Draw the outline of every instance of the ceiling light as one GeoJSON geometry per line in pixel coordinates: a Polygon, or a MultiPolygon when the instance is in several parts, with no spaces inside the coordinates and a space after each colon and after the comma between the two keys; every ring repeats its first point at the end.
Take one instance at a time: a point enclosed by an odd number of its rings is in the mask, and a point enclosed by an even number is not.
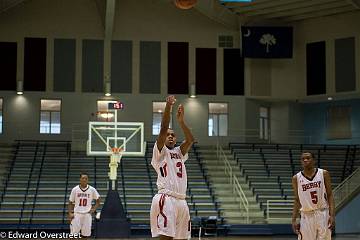
{"type": "Polygon", "coordinates": [[[99,115],[103,118],[113,118],[114,116],[114,114],[112,113],[102,113],[99,115]]]}
{"type": "Polygon", "coordinates": [[[194,83],[190,85],[190,92],[189,90],[190,94],[189,97],[192,98],[196,98],[196,88],[194,83]]]}
{"type": "Polygon", "coordinates": [[[109,82],[105,82],[105,90],[104,88],[105,96],[109,97],[107,96],[111,96],[111,82],[107,81],[109,82]]]}
{"type": "Polygon", "coordinates": [[[22,95],[23,93],[23,81],[22,80],[18,80],[17,83],[17,95],[22,95]]]}

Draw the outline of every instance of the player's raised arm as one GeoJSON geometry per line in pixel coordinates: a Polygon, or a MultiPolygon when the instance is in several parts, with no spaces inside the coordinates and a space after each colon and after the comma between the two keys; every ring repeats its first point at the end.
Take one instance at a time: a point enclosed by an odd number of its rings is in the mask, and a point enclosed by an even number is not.
{"type": "Polygon", "coordinates": [[[292,226],[294,233],[299,234],[300,226],[296,221],[297,217],[299,216],[299,212],[300,208],[301,207],[299,198],[298,193],[298,186],[297,181],[297,177],[295,174],[292,179],[292,184],[294,195],[294,202],[292,216],[292,226]]]}
{"type": "Polygon", "coordinates": [[[335,226],[335,206],[334,201],[331,184],[331,180],[330,175],[328,171],[324,170],[324,177],[326,192],[327,199],[329,207],[329,215],[328,225],[329,229],[333,229],[335,226]]]}
{"type": "Polygon", "coordinates": [[[180,147],[182,155],[185,155],[189,150],[194,142],[194,138],[190,130],[187,126],[184,120],[184,109],[183,105],[180,104],[178,107],[177,114],[177,120],[184,134],[185,138],[184,142],[180,145],[180,147]]]}
{"type": "Polygon", "coordinates": [[[170,115],[172,107],[175,104],[176,100],[174,96],[172,95],[171,95],[166,98],[166,105],[162,119],[161,125],[160,132],[157,139],[157,147],[159,151],[161,151],[165,143],[169,126],[170,120],[170,115]]]}

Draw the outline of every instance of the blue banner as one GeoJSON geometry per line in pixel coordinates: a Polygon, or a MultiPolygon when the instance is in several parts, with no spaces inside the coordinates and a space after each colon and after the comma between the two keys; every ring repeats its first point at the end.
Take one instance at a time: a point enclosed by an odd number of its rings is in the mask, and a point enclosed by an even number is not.
{"type": "Polygon", "coordinates": [[[293,46],[293,27],[241,27],[242,35],[242,49],[243,57],[248,58],[292,58],[293,46]]]}

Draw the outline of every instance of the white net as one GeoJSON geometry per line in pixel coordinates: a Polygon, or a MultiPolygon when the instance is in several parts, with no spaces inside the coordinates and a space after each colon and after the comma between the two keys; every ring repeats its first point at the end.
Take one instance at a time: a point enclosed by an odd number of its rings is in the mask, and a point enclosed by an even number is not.
{"type": "Polygon", "coordinates": [[[109,178],[112,180],[116,180],[117,176],[117,170],[118,164],[119,164],[121,160],[122,154],[123,149],[121,148],[112,148],[112,153],[110,157],[110,161],[109,166],[110,167],[109,178]]]}

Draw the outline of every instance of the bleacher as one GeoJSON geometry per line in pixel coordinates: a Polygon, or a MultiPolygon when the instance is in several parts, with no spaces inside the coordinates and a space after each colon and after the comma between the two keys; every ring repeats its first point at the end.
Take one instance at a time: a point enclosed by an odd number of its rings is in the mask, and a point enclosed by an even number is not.
{"type": "MultiPolygon", "coordinates": [[[[88,157],[84,151],[71,151],[71,142],[20,141],[15,144],[7,145],[1,157],[4,168],[2,175],[2,189],[0,203],[0,225],[33,226],[51,226],[55,228],[68,229],[67,212],[67,204],[69,195],[72,188],[79,183],[79,172],[86,171],[89,175],[89,184],[95,187],[99,192],[104,203],[107,193],[108,185],[109,157],[88,157]]],[[[359,146],[322,145],[254,144],[232,143],[230,146],[239,169],[249,185],[262,209],[265,213],[267,200],[293,200],[291,177],[301,169],[300,156],[303,149],[312,150],[316,156],[318,166],[329,170],[332,178],[333,187],[337,186],[341,181],[360,165],[359,146]]],[[[148,142],[145,157],[123,157],[118,172],[119,192],[124,209],[131,222],[133,228],[149,225],[149,212],[153,195],[157,192],[156,181],[156,173],[150,164],[152,155],[153,144],[148,142]]],[[[220,205],[200,157],[198,146],[194,146],[189,153],[189,159],[186,163],[188,178],[188,185],[187,200],[192,218],[198,218],[216,216],[222,219],[223,215],[220,205]]],[[[279,213],[284,213],[283,208],[279,208],[279,213]]]]}
{"type": "MultiPolygon", "coordinates": [[[[77,152],[71,151],[71,142],[19,141],[13,148],[13,156],[8,172],[5,176],[0,205],[0,224],[6,225],[13,224],[19,226],[28,226],[51,225],[55,228],[68,228],[67,213],[67,203],[71,189],[79,183],[79,172],[86,171],[89,175],[89,184],[95,187],[99,192],[104,203],[107,194],[109,157],[88,157],[85,152],[77,152]]],[[[157,176],[150,163],[151,162],[153,143],[148,143],[145,157],[123,157],[118,172],[119,194],[122,200],[123,207],[133,227],[140,225],[149,225],[149,212],[153,195],[157,192],[156,183],[157,176]]],[[[196,146],[189,152],[189,159],[186,163],[188,178],[188,203],[192,217],[220,216],[221,212],[216,203],[210,184],[207,180],[206,175],[197,158],[196,146]]]]}
{"type": "Polygon", "coordinates": [[[0,223],[3,224],[62,224],[65,212],[64,204],[64,200],[66,196],[66,184],[68,171],[68,143],[54,143],[48,144],[44,142],[19,142],[14,153],[14,158],[6,180],[0,206],[0,223]]]}
{"type": "Polygon", "coordinates": [[[359,146],[353,145],[319,145],[273,144],[230,143],[229,146],[233,153],[238,165],[239,169],[245,176],[255,195],[265,213],[267,200],[293,200],[293,194],[291,180],[292,176],[302,169],[300,160],[301,152],[306,149],[313,152],[316,158],[317,167],[326,169],[330,172],[333,188],[335,187],[360,165],[358,160],[359,156],[359,146]]]}
{"type": "Polygon", "coordinates": [[[7,174],[11,166],[11,164],[13,161],[14,154],[13,153],[14,149],[16,149],[16,147],[12,144],[10,144],[0,143],[0,189],[2,190],[4,186],[5,181],[7,177],[7,174]]]}

